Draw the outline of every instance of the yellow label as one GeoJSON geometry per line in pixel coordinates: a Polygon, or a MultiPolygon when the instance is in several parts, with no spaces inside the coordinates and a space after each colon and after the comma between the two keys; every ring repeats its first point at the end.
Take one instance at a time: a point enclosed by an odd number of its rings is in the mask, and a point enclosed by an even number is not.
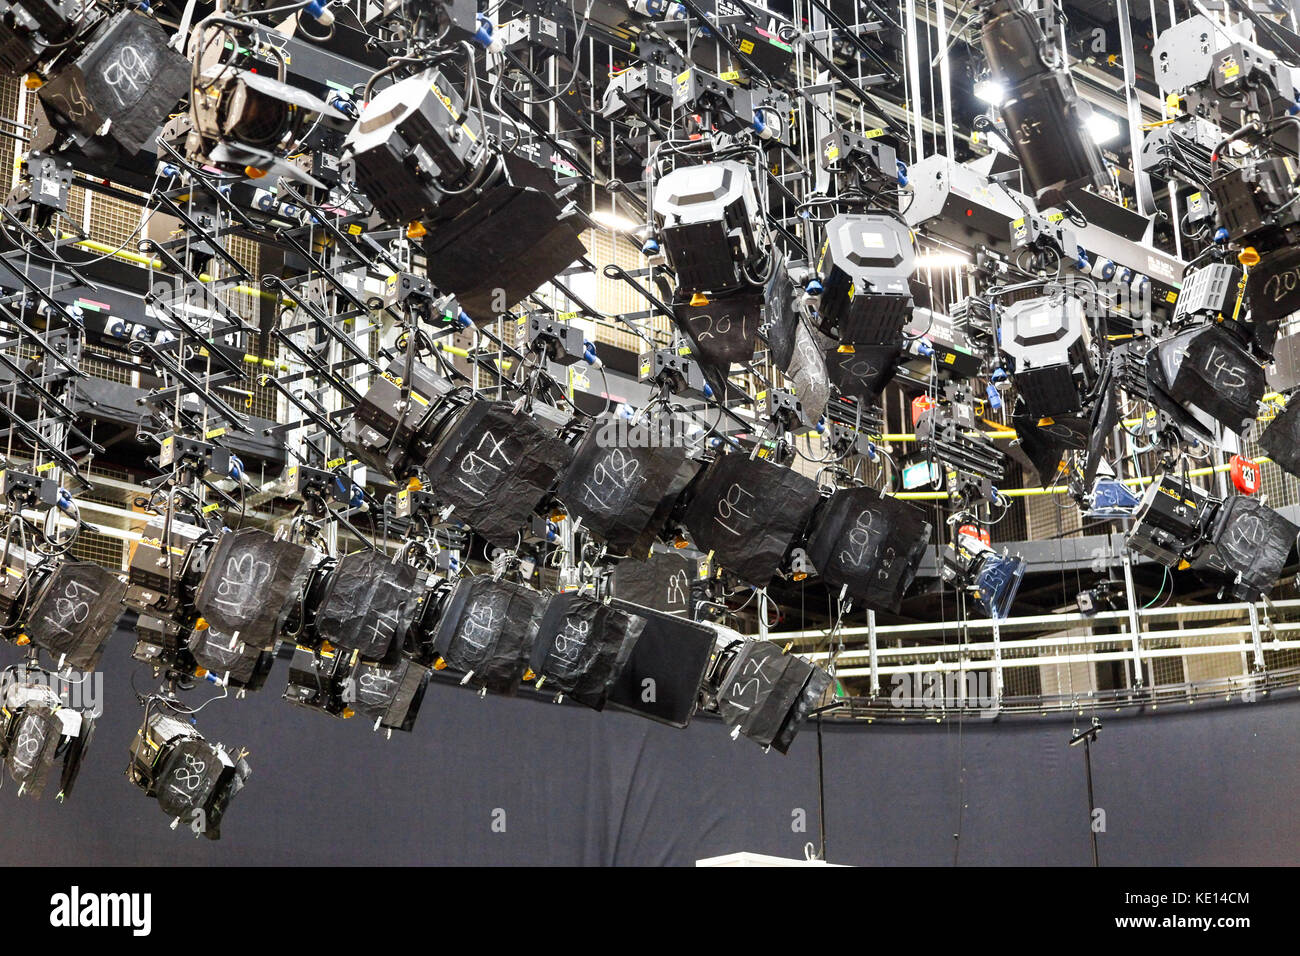
{"type": "Polygon", "coordinates": [[[1047,219],[1051,222],[1061,222],[1064,218],[1064,213],[1053,213],[1048,215],[1047,219]]]}
{"type": "Polygon", "coordinates": [[[881,137],[885,131],[883,128],[877,128],[868,131],[863,134],[865,138],[871,139],[881,137]]]}
{"type": "Polygon", "coordinates": [[[222,436],[226,434],[226,429],[223,427],[208,430],[205,434],[205,438],[211,439],[222,436]]]}
{"type": "Polygon", "coordinates": [[[740,78],[740,73],[737,71],[727,71],[718,75],[720,79],[726,82],[734,82],[740,78]]]}
{"type": "Polygon", "coordinates": [[[831,145],[826,150],[825,155],[827,162],[834,162],[840,154],[839,146],[835,145],[831,145]]]}
{"type": "Polygon", "coordinates": [[[363,230],[360,224],[354,223],[347,226],[347,232],[351,235],[356,236],[361,234],[363,230]]]}
{"type": "Polygon", "coordinates": [[[219,506],[220,503],[214,502],[205,505],[202,509],[202,512],[206,514],[216,510],[219,506]]]}
{"type": "Polygon", "coordinates": [[[35,470],[38,474],[43,473],[55,467],[56,462],[47,462],[36,467],[35,470]]]}
{"type": "Polygon", "coordinates": [[[753,41],[746,39],[747,40],[742,40],[738,47],[743,54],[750,54],[754,49],[754,45],[753,41]]]}

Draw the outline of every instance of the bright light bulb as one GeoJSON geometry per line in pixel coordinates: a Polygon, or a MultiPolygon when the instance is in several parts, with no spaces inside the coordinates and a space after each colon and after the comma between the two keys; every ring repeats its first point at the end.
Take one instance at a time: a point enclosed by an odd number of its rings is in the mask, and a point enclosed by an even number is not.
{"type": "Polygon", "coordinates": [[[1103,113],[1093,112],[1086,122],[1086,127],[1093,140],[1099,144],[1104,144],[1116,138],[1120,132],[1120,127],[1117,121],[1103,113]]]}
{"type": "Polygon", "coordinates": [[[591,218],[600,225],[618,232],[630,232],[638,228],[639,224],[610,210],[597,210],[591,213],[591,218]]]}
{"type": "Polygon", "coordinates": [[[999,81],[991,78],[976,81],[973,91],[975,96],[984,102],[994,106],[1000,106],[1005,98],[1005,89],[999,81]]]}

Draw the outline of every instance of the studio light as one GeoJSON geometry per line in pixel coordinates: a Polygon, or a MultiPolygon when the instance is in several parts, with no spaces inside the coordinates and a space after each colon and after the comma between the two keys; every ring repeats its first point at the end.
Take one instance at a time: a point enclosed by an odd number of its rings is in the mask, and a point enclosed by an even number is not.
{"type": "Polygon", "coordinates": [[[823,579],[833,589],[846,588],[849,595],[873,608],[897,611],[904,593],[911,584],[932,533],[932,526],[918,508],[868,487],[837,490],[817,513],[808,540],[807,553],[823,579]]]}
{"type": "Polygon", "coordinates": [[[743,454],[724,454],[715,459],[702,473],[695,486],[683,520],[699,549],[714,552],[716,559],[742,581],[755,587],[764,587],[777,570],[789,547],[802,530],[819,500],[815,484],[809,478],[760,458],[753,458],[743,454]]]}
{"type": "Polygon", "coordinates": [[[1120,125],[1118,121],[1103,113],[1093,110],[1086,120],[1086,129],[1092,140],[1098,144],[1106,144],[1117,138],[1120,134],[1120,125]]]}
{"type": "Polygon", "coordinates": [[[1101,187],[1108,179],[1100,151],[1090,132],[1089,107],[1080,99],[1070,72],[1041,51],[1051,51],[1054,46],[1033,14],[1018,0],[995,0],[987,6],[981,40],[992,78],[1005,86],[1005,94],[1000,108],[1013,147],[1036,198],[1044,198],[1090,185],[1101,187]]]}
{"type": "Polygon", "coordinates": [[[484,575],[477,575],[458,582],[446,601],[430,643],[439,658],[435,666],[461,675],[461,684],[488,693],[514,697],[527,669],[547,602],[543,595],[527,587],[484,575]]]}
{"type": "Polygon", "coordinates": [[[760,640],[740,640],[731,642],[718,652],[709,671],[708,696],[715,710],[735,733],[749,737],[762,746],[774,748],[784,754],[810,711],[822,698],[830,684],[830,675],[800,657],[784,653],[778,644],[760,640]]]}
{"type": "Polygon", "coordinates": [[[39,88],[38,95],[52,124],[84,147],[96,142],[108,144],[127,158],[141,151],[155,135],[159,127],[186,94],[189,82],[189,65],[186,59],[168,47],[169,35],[157,21],[129,9],[103,21],[71,62],[58,68],[54,76],[39,88]]]}
{"type": "Polygon", "coordinates": [[[299,600],[311,569],[321,555],[315,548],[277,538],[265,531],[249,528],[223,533],[218,537],[207,559],[207,566],[195,592],[195,608],[212,634],[205,635],[204,643],[213,650],[221,644],[220,635],[228,635],[230,641],[269,651],[279,636],[286,618],[299,600]]]}
{"type": "Polygon", "coordinates": [[[1175,567],[1198,541],[1211,500],[1207,492],[1167,473],[1160,476],[1148,486],[1134,515],[1134,522],[1129,532],[1127,546],[1167,567],[1175,567]]]}
{"type": "Polygon", "coordinates": [[[400,651],[415,611],[415,588],[418,570],[379,551],[365,550],[346,554],[311,587],[305,600],[304,618],[308,631],[315,639],[356,654],[360,660],[391,665],[400,651]]]}
{"type": "Polygon", "coordinates": [[[944,554],[942,572],[945,580],[969,592],[984,616],[999,621],[1007,618],[1026,569],[1026,563],[1022,557],[997,552],[984,539],[970,532],[975,529],[964,526],[958,530],[944,554]]]}
{"type": "Polygon", "coordinates": [[[647,619],[581,594],[570,592],[552,596],[541,619],[531,655],[530,669],[537,675],[533,687],[569,697],[595,710],[602,710],[612,689],[626,666],[647,623],[647,619]]]}
{"type": "Polygon", "coordinates": [[[766,271],[762,263],[767,253],[760,241],[761,226],[751,170],[740,162],[729,160],[701,165],[680,166],[655,182],[653,207],[663,248],[678,280],[677,291],[682,294],[711,293],[715,295],[762,283],[766,271]]]}
{"type": "Polygon", "coordinates": [[[401,658],[390,667],[364,662],[358,664],[355,672],[345,685],[343,698],[350,698],[355,713],[373,721],[375,730],[410,732],[413,728],[430,679],[430,669],[401,658]]]}
{"type": "Polygon", "coordinates": [[[242,753],[231,753],[222,744],[206,741],[190,722],[156,707],[148,710],[131,748],[131,761],[126,774],[131,782],[157,801],[161,810],[173,820],[172,826],[184,825],[196,835],[212,840],[220,839],[220,826],[230,801],[243,787],[252,772],[242,753]]]}
{"type": "Polygon", "coordinates": [[[96,717],[88,709],[73,707],[52,687],[49,674],[29,667],[8,668],[0,677],[0,757],[9,776],[18,786],[19,795],[40,799],[58,768],[58,799],[62,801],[70,796],[93,732],[96,717]]]}
{"type": "Polygon", "coordinates": [[[701,693],[716,643],[716,632],[706,625],[669,613],[615,599],[611,603],[612,608],[643,618],[646,622],[624,666],[610,688],[607,700],[609,708],[629,712],[676,728],[686,728],[699,706],[701,693]]]}
{"type": "Polygon", "coordinates": [[[503,547],[513,546],[520,528],[549,491],[574,454],[572,447],[557,437],[555,431],[508,403],[477,399],[457,412],[447,425],[424,464],[424,470],[440,501],[455,508],[456,513],[488,541],[503,547]]]}
{"type": "Polygon", "coordinates": [[[669,510],[700,468],[700,462],[689,459],[685,448],[670,442],[640,441],[640,437],[657,438],[661,422],[671,429],[673,418],[646,417],[639,427],[612,413],[594,420],[557,485],[556,496],[559,502],[617,554],[644,555],[665,522],[669,510]]]}
{"type": "Polygon", "coordinates": [[[998,313],[1001,349],[1008,361],[1008,367],[1018,391],[1025,401],[1028,414],[1039,417],[1065,415],[1077,412],[1082,408],[1083,395],[1095,380],[1096,374],[1088,349],[1090,339],[1083,304],[1079,299],[1067,296],[1029,299],[1011,304],[998,313]]]}
{"type": "Polygon", "coordinates": [[[1202,518],[1204,540],[1187,558],[1193,569],[1226,579],[1226,587],[1237,601],[1257,602],[1270,591],[1278,579],[1300,533],[1300,528],[1253,496],[1235,495],[1215,504],[1202,518]]]}
{"type": "Polygon", "coordinates": [[[85,671],[94,670],[106,644],[124,610],[121,603],[127,589],[121,578],[99,565],[89,562],[62,560],[49,565],[28,578],[30,609],[23,624],[23,633],[32,644],[45,650],[57,661],[60,670],[65,664],[85,671]]]}
{"type": "Polygon", "coordinates": [[[1259,362],[1222,325],[1203,325],[1160,341],[1148,354],[1147,373],[1151,401],[1211,441],[1212,422],[1217,422],[1240,435],[1254,420],[1267,387],[1266,376],[1259,362]]]}
{"type": "Polygon", "coordinates": [[[909,280],[915,269],[915,252],[909,229],[898,219],[884,214],[839,214],[827,223],[818,262],[821,289],[818,301],[818,314],[823,331],[836,335],[841,342],[852,345],[901,346],[903,330],[911,316],[912,298],[909,280]]]}

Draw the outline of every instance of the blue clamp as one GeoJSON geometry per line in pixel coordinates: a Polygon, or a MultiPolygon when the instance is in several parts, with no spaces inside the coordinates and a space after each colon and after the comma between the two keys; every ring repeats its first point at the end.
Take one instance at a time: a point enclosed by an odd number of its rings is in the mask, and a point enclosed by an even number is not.
{"type": "Polygon", "coordinates": [[[1229,230],[1225,227],[1219,227],[1215,232],[1213,236],[1213,242],[1220,244],[1226,243],[1229,237],[1229,230]]]}
{"type": "Polygon", "coordinates": [[[995,410],[1001,409],[1003,404],[1000,393],[993,382],[989,382],[986,387],[986,394],[990,407],[995,410]]]}
{"type": "Polygon", "coordinates": [[[305,9],[308,14],[323,25],[328,26],[332,24],[334,20],[333,14],[328,9],[328,0],[310,0],[305,9]]]}
{"type": "Polygon", "coordinates": [[[824,287],[821,281],[816,278],[812,278],[805,286],[805,291],[808,295],[815,296],[821,295],[824,291],[824,287]]]}
{"type": "Polygon", "coordinates": [[[657,240],[653,238],[647,238],[642,246],[642,253],[647,256],[652,256],[657,254],[660,250],[660,246],[657,240]]]}
{"type": "Polygon", "coordinates": [[[476,16],[478,27],[473,38],[478,44],[486,49],[491,45],[493,39],[494,27],[491,21],[482,13],[478,13],[476,16]]]}
{"type": "Polygon", "coordinates": [[[897,175],[897,181],[899,186],[906,186],[908,183],[908,168],[904,162],[896,159],[897,175]]]}

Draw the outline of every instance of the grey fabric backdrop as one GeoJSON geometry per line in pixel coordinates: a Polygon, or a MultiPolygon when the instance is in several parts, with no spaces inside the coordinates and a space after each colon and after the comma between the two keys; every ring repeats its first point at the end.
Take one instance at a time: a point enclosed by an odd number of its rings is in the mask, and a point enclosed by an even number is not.
{"type": "MultiPolygon", "coordinates": [[[[413,734],[384,739],[357,721],[333,721],[280,701],[286,667],[280,660],[266,688],[242,701],[214,703],[200,715],[199,727],[210,737],[249,748],[254,775],[230,808],[219,843],[169,829],[167,817],[124,778],[128,748],[139,714],[128,686],[130,637],[119,632],[105,653],[106,712],[72,798],[64,805],[19,799],[11,780],[0,791],[0,864],[691,864],[695,859],[740,850],[798,857],[818,833],[816,730],[806,726],[787,757],[765,753],[745,739],[734,741],[718,721],[699,718],[682,732],[632,716],[527,699],[482,698],[457,686],[432,684],[413,734]],[[807,832],[795,831],[802,810],[807,832]]],[[[827,722],[824,734],[829,859],[849,864],[952,864],[958,828],[960,864],[1089,864],[1083,751],[1066,747],[1070,721],[1033,719],[843,726],[827,722]]],[[[1101,739],[1093,753],[1097,803],[1107,811],[1102,864],[1293,864],[1300,828],[1295,796],[1300,776],[1300,697],[1293,693],[1250,704],[1165,707],[1149,715],[1105,714],[1101,739]]]]}

